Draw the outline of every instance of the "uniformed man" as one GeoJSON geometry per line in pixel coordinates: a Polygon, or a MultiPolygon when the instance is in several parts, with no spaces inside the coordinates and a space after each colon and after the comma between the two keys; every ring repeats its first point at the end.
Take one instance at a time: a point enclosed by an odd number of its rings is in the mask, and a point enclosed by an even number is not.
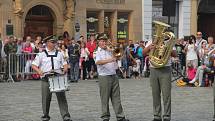
{"type": "MultiPolygon", "coordinates": [[[[43,116],[41,117],[42,121],[49,121],[50,119],[49,112],[52,93],[50,93],[48,79],[46,75],[47,74],[52,70],[56,70],[58,73],[66,73],[68,68],[67,62],[64,60],[63,55],[62,53],[57,51],[55,48],[56,40],[52,38],[47,38],[46,47],[45,51],[41,53],[38,54],[35,59],[32,63],[32,67],[42,78],[42,102],[43,116]],[[63,66],[63,72],[61,71],[61,67],[63,66]]],[[[68,106],[66,98],[65,92],[56,92],[57,99],[59,104],[60,111],[63,119],[63,121],[71,121],[69,112],[68,111],[68,106]]]]}
{"type": "Polygon", "coordinates": [[[98,37],[99,44],[99,48],[96,54],[96,60],[95,62],[97,66],[99,77],[98,75],[99,83],[100,94],[102,109],[102,113],[101,117],[103,120],[104,121],[109,121],[110,117],[109,106],[109,99],[111,99],[113,107],[114,110],[116,115],[117,121],[130,121],[126,119],[125,118],[125,117],[121,103],[120,96],[120,90],[118,76],[117,78],[116,72],[117,66],[116,59],[117,58],[113,57],[112,53],[109,49],[108,50],[106,45],[107,43],[107,36],[106,38],[105,34],[100,34],[98,37]]]}
{"type": "MultiPolygon", "coordinates": [[[[162,116],[161,118],[162,113],[161,99],[161,92],[162,92],[164,108],[163,119],[163,121],[170,121],[171,119],[171,62],[169,57],[169,60],[167,64],[163,67],[159,68],[155,68],[154,66],[150,64],[150,83],[152,88],[153,104],[153,111],[154,117],[153,121],[162,121],[162,116]]],[[[156,46],[151,42],[153,41],[149,41],[146,46],[143,50],[143,54],[147,55],[147,53],[149,53],[151,49],[152,49],[156,46]]],[[[177,55],[175,50],[174,48],[171,55],[174,57],[177,55]]]]}

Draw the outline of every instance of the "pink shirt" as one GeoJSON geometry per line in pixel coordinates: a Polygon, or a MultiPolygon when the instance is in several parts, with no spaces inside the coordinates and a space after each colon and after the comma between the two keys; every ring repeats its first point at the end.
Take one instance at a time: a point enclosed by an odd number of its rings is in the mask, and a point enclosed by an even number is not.
{"type": "Polygon", "coordinates": [[[188,71],[188,79],[191,80],[195,77],[196,73],[196,69],[192,68],[189,68],[188,71]]]}
{"type": "Polygon", "coordinates": [[[23,50],[25,52],[32,53],[33,52],[33,48],[31,46],[29,47],[24,47],[23,50]]]}

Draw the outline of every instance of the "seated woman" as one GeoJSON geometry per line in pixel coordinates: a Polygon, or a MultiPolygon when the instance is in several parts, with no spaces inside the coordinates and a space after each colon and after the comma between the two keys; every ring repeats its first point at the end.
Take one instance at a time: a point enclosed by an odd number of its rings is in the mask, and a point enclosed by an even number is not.
{"type": "Polygon", "coordinates": [[[202,83],[203,77],[205,72],[210,72],[212,68],[211,68],[213,64],[213,61],[211,61],[212,55],[209,55],[208,52],[210,51],[205,51],[205,53],[201,61],[201,64],[198,68],[195,76],[193,80],[188,83],[193,83],[197,81],[198,79],[199,81],[199,85],[197,85],[201,87],[202,85],[203,87],[202,83]]]}

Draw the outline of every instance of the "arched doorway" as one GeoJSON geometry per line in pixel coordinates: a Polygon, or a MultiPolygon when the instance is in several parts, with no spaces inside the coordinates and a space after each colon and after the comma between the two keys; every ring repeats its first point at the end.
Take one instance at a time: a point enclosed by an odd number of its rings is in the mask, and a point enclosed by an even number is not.
{"type": "Polygon", "coordinates": [[[215,37],[215,21],[214,23],[215,19],[215,0],[200,0],[198,8],[198,31],[201,31],[202,32],[204,37],[207,38],[208,36],[212,36],[215,37]]]}
{"type": "Polygon", "coordinates": [[[53,33],[53,29],[54,19],[52,10],[48,7],[44,5],[38,5],[36,6],[35,6],[29,10],[26,16],[25,21],[24,36],[29,36],[29,35],[33,38],[34,38],[39,35],[43,37],[54,34],[53,33]]]}

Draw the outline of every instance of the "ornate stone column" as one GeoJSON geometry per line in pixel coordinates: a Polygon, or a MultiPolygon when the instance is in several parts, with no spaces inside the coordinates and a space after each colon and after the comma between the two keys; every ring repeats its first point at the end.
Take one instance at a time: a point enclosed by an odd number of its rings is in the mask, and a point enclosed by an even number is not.
{"type": "Polygon", "coordinates": [[[190,33],[194,35],[196,34],[197,30],[197,18],[198,20],[197,16],[198,4],[198,0],[191,0],[191,17],[190,21],[191,25],[191,32],[190,33]]]}
{"type": "Polygon", "coordinates": [[[23,9],[23,1],[21,0],[14,0],[13,3],[14,11],[13,12],[15,16],[14,27],[14,35],[17,37],[22,37],[23,35],[23,31],[22,33],[23,28],[22,30],[23,27],[22,24],[23,12],[24,14],[23,9]]]}
{"type": "Polygon", "coordinates": [[[74,4],[74,0],[64,0],[64,6],[65,4],[64,8],[65,6],[64,15],[64,24],[63,31],[68,31],[68,32],[70,36],[74,36],[74,21],[75,17],[74,4]]]}

